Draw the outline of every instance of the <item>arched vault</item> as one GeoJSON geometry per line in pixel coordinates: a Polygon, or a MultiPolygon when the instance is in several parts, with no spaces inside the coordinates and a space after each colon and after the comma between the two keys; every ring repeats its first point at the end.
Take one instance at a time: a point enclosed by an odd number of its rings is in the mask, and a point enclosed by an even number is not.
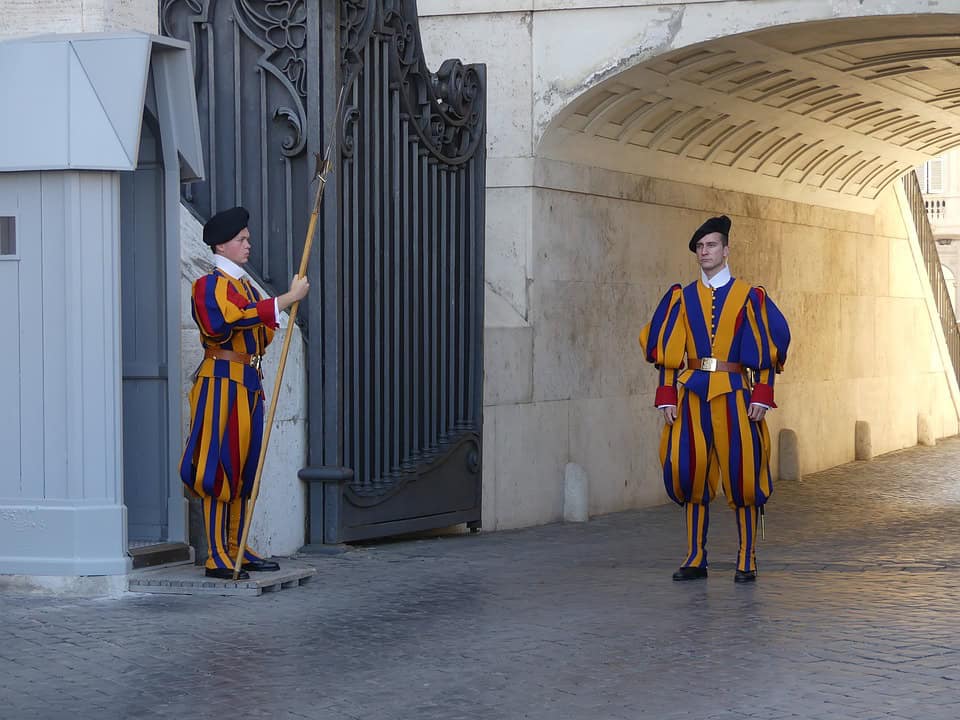
{"type": "Polygon", "coordinates": [[[891,181],[928,159],[960,144],[960,15],[917,15],[847,19],[790,25],[712,40],[656,56],[602,81],[573,100],[556,117],[542,138],[540,156],[645,175],[832,206],[867,209],[891,181]]]}

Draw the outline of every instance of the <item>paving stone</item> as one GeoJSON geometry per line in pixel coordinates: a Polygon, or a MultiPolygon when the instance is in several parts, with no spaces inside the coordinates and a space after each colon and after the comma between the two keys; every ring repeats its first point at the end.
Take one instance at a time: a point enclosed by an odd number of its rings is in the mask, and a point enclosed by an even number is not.
{"type": "Polygon", "coordinates": [[[0,718],[83,719],[260,717],[321,720],[450,720],[481,717],[497,720],[765,719],[934,720],[960,717],[960,645],[956,594],[960,571],[960,440],[949,439],[932,448],[917,448],[805,477],[804,483],[780,483],[768,507],[756,585],[737,587],[732,581],[736,539],[734,517],[721,500],[712,508],[709,579],[675,584],[669,578],[684,553],[680,512],[667,506],[594,518],[589,524],[557,525],[501,533],[361,544],[340,555],[299,557],[297,561],[317,572],[309,584],[257,597],[131,593],[115,600],[0,595],[0,718]]]}

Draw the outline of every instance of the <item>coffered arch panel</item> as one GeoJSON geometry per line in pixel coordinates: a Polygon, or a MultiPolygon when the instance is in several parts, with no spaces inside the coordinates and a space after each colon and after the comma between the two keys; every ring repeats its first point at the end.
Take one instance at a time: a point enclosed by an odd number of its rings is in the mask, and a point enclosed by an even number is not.
{"type": "Polygon", "coordinates": [[[924,161],[960,144],[960,15],[930,15],[848,19],[784,26],[719,39],[671,51],[630,68],[586,90],[558,114],[541,141],[539,155],[640,174],[832,205],[868,207],[893,180],[924,161]]]}

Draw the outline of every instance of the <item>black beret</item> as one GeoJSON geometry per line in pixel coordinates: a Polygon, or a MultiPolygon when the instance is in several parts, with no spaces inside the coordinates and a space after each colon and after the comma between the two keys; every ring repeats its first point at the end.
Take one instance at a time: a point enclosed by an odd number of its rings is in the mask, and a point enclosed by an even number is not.
{"type": "Polygon", "coordinates": [[[230,241],[248,225],[249,213],[244,207],[234,207],[216,214],[205,223],[203,230],[203,242],[212,247],[230,241]]]}
{"type": "Polygon", "coordinates": [[[706,235],[717,232],[725,236],[729,235],[731,224],[731,220],[725,215],[723,216],[710,218],[699,227],[693,235],[689,243],[689,248],[691,252],[696,252],[696,245],[699,240],[706,235]]]}

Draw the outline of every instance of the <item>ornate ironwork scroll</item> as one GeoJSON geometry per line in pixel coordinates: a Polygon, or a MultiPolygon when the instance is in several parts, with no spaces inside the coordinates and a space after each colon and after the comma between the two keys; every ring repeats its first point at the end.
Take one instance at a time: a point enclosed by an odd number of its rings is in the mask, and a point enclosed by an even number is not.
{"type": "Polygon", "coordinates": [[[251,212],[251,229],[254,239],[250,268],[268,287],[286,289],[302,245],[305,220],[309,215],[309,183],[312,169],[308,157],[308,105],[320,103],[318,93],[310,91],[308,68],[310,28],[320,25],[307,0],[161,0],[160,24],[163,34],[189,41],[193,47],[199,115],[207,156],[208,178],[185,188],[183,198],[199,218],[205,219],[221,209],[242,204],[251,212]]]}

